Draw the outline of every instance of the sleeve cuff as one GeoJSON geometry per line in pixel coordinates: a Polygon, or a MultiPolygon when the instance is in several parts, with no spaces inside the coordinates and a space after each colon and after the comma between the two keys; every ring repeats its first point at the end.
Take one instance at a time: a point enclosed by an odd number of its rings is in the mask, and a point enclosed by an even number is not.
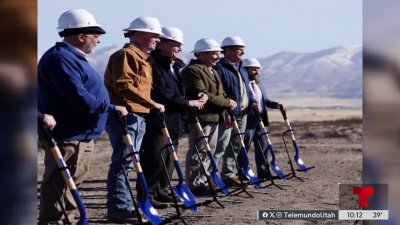
{"type": "Polygon", "coordinates": [[[110,104],[108,111],[109,112],[115,112],[115,105],[110,104]]]}

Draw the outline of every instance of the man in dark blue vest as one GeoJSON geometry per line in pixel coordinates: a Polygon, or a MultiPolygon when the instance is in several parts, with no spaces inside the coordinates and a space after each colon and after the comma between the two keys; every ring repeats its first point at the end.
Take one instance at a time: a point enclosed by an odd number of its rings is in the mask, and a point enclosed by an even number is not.
{"type": "Polygon", "coordinates": [[[281,107],[286,108],[285,106],[277,102],[268,99],[265,91],[260,82],[260,70],[261,66],[259,62],[256,58],[248,58],[243,60],[242,67],[242,73],[247,73],[250,81],[249,85],[254,96],[256,101],[256,106],[249,109],[247,120],[246,132],[244,140],[247,149],[249,149],[252,143],[254,143],[255,153],[255,158],[257,169],[257,177],[260,179],[264,178],[268,178],[266,170],[268,168],[262,169],[262,164],[267,165],[262,155],[262,150],[266,149],[267,143],[264,136],[260,134],[262,131],[258,124],[257,118],[257,114],[261,114],[260,115],[266,128],[269,126],[268,114],[267,113],[267,108],[279,109],[281,107]],[[259,146],[257,142],[261,143],[259,146]]]}
{"type": "MultiPolygon", "coordinates": [[[[249,88],[249,81],[247,75],[240,72],[242,61],[241,63],[242,58],[245,53],[245,45],[243,40],[237,36],[229,36],[222,41],[222,46],[224,57],[216,64],[215,69],[219,75],[225,91],[229,98],[233,99],[237,104],[237,107],[231,112],[235,117],[241,132],[245,132],[248,109],[254,104],[254,99],[249,88]]],[[[232,119],[227,111],[224,114],[224,119],[219,123],[218,143],[214,154],[217,164],[222,163],[221,176],[227,186],[241,185],[238,175],[243,175],[238,173],[238,169],[236,167],[235,156],[229,144],[231,142],[237,154],[240,150],[240,141],[238,136],[232,138],[235,132],[232,128],[232,119]]]]}

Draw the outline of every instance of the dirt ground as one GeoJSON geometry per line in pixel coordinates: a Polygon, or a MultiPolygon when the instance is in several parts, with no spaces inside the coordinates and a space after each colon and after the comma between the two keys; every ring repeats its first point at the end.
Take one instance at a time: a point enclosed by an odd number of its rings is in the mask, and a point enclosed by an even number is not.
{"type": "MultiPolygon", "coordinates": [[[[321,209],[334,210],[338,209],[338,183],[347,183],[352,184],[361,182],[362,163],[362,127],[361,110],[350,116],[344,116],[331,111],[331,115],[340,115],[336,117],[330,116],[329,120],[316,121],[317,112],[310,112],[313,117],[301,116],[295,120],[291,121],[300,147],[300,156],[307,166],[316,166],[306,174],[296,172],[297,175],[309,178],[302,182],[296,179],[276,180],[276,184],[282,186],[284,191],[274,186],[267,186],[270,182],[263,183],[264,189],[246,188],[254,198],[249,197],[244,193],[234,196],[218,198],[226,208],[222,208],[214,202],[206,206],[199,207],[197,213],[193,213],[189,210],[182,210],[183,218],[189,224],[274,224],[354,224],[350,221],[305,221],[301,220],[283,221],[259,221],[256,216],[257,210],[264,209],[321,209]]],[[[106,217],[106,179],[111,152],[111,147],[106,133],[97,142],[97,149],[89,176],[79,189],[85,203],[90,224],[108,224],[106,217]]],[[[286,174],[291,172],[281,135],[287,129],[281,118],[271,123],[271,140],[277,152],[277,163],[286,174]]],[[[178,156],[183,169],[185,156],[188,147],[187,136],[183,136],[178,156]]],[[[163,210],[157,210],[160,215],[165,218],[176,214],[174,207],[163,210]]],[[[38,156],[39,163],[38,178],[40,183],[43,167],[43,151],[40,151],[38,156]]],[[[294,152],[290,142],[290,137],[286,137],[289,153],[293,156],[294,152]]],[[[250,159],[255,172],[254,154],[251,148],[250,159]]],[[[210,197],[196,198],[200,202],[210,199],[210,197]]],[[[292,113],[295,118],[295,112],[288,111],[289,120],[292,113]]],[[[134,182],[135,175],[131,174],[132,182],[134,182]]],[[[178,219],[172,223],[179,223],[178,219]]],[[[172,182],[178,182],[174,178],[172,182]]]]}

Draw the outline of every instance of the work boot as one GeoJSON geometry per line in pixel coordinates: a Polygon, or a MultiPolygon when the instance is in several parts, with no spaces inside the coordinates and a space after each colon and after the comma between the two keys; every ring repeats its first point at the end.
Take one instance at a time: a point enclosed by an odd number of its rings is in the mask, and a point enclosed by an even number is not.
{"type": "Polygon", "coordinates": [[[226,186],[230,187],[235,186],[240,186],[241,184],[241,182],[239,178],[235,176],[233,177],[231,177],[227,179],[224,179],[223,182],[224,182],[226,186]]]}
{"type": "MultiPolygon", "coordinates": [[[[136,213],[134,209],[128,209],[124,210],[115,212],[109,213],[107,215],[108,222],[115,223],[139,223],[139,219],[137,218],[136,213]]],[[[139,211],[143,223],[149,222],[148,221],[148,219],[139,211]]]]}

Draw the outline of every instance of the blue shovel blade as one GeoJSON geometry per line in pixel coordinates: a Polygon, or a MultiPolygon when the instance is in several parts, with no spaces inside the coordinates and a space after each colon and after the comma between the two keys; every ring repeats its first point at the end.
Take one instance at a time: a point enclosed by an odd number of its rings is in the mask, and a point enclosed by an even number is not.
{"type": "Polygon", "coordinates": [[[271,167],[274,172],[282,179],[284,179],[285,176],[281,169],[279,168],[276,162],[275,153],[275,151],[272,145],[269,144],[267,149],[266,150],[264,154],[266,154],[269,149],[269,153],[270,152],[272,158],[271,161],[271,167]]]}
{"type": "Polygon", "coordinates": [[[255,188],[259,188],[261,187],[259,181],[257,177],[248,165],[247,167],[243,168],[241,168],[243,173],[244,173],[249,181],[255,185],[255,188]]]}
{"type": "Polygon", "coordinates": [[[224,193],[226,195],[230,194],[228,189],[218,174],[218,172],[214,171],[211,172],[211,177],[213,180],[217,185],[224,193]]]}
{"type": "Polygon", "coordinates": [[[296,164],[299,166],[300,170],[305,172],[307,171],[307,167],[304,163],[299,157],[300,156],[295,155],[294,159],[295,159],[296,164]]]}
{"type": "Polygon", "coordinates": [[[197,207],[195,206],[197,202],[196,199],[186,184],[183,184],[179,185],[179,184],[173,188],[174,192],[182,202],[194,212],[197,212],[197,207]]]}
{"type": "MultiPolygon", "coordinates": [[[[77,189],[70,189],[71,193],[75,201],[78,206],[79,211],[80,215],[80,220],[76,223],[79,225],[87,225],[89,224],[86,217],[86,210],[81,197],[77,189]]],[[[67,169],[68,173],[70,172],[67,169]]]]}
{"type": "Polygon", "coordinates": [[[295,149],[295,154],[294,159],[296,163],[300,169],[300,170],[305,171],[307,171],[307,167],[301,159],[300,160],[299,153],[299,148],[297,142],[294,140],[292,140],[293,145],[295,149]]]}
{"type": "Polygon", "coordinates": [[[249,160],[247,152],[247,150],[243,145],[239,153],[240,154],[242,154],[242,160],[243,166],[241,169],[243,173],[246,177],[251,183],[255,184],[255,187],[258,188],[260,187],[259,181],[257,177],[251,169],[249,165],[249,160]]]}
{"type": "Polygon", "coordinates": [[[218,187],[227,195],[229,194],[229,190],[228,189],[220,177],[218,173],[218,171],[216,163],[214,158],[211,152],[212,151],[207,151],[207,154],[210,160],[211,166],[212,166],[211,177],[218,187]]]}
{"type": "Polygon", "coordinates": [[[152,224],[155,225],[162,224],[162,221],[157,212],[153,207],[148,199],[147,198],[143,201],[138,201],[138,203],[139,207],[143,213],[152,224]]]}
{"type": "Polygon", "coordinates": [[[281,169],[280,169],[276,163],[277,162],[271,161],[271,166],[273,170],[281,179],[285,179],[285,176],[281,169]]]}

